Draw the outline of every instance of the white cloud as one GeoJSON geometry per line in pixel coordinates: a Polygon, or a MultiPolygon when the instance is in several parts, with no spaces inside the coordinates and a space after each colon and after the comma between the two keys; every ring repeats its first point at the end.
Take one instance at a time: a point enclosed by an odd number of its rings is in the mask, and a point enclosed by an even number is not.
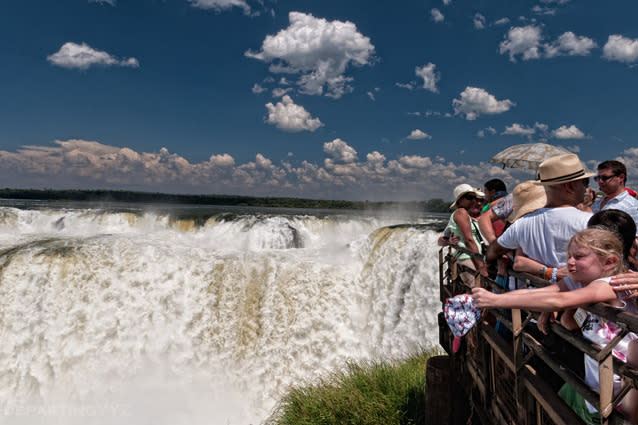
{"type": "Polygon", "coordinates": [[[435,23],[436,22],[443,22],[445,18],[443,14],[441,13],[439,9],[435,8],[432,8],[430,12],[431,16],[435,23]]]}
{"type": "Polygon", "coordinates": [[[267,91],[268,90],[260,85],[261,84],[255,83],[252,88],[252,93],[257,94],[259,94],[265,91],[267,91]]]}
{"type": "Polygon", "coordinates": [[[411,83],[398,83],[398,82],[394,84],[398,87],[403,88],[410,90],[412,90],[415,88],[414,83],[410,82],[411,83]]]}
{"type": "Polygon", "coordinates": [[[415,70],[415,74],[423,79],[423,88],[430,91],[434,92],[438,92],[436,84],[440,79],[440,75],[435,72],[436,65],[432,63],[428,63],[428,64],[421,67],[416,66],[415,70]]]}
{"type": "Polygon", "coordinates": [[[411,132],[409,136],[407,136],[407,139],[414,140],[431,139],[432,137],[428,134],[424,132],[419,129],[416,129],[411,132]]]}
{"type": "Polygon", "coordinates": [[[338,138],[330,142],[324,143],[324,151],[332,156],[335,160],[346,163],[351,163],[357,160],[357,153],[355,149],[350,146],[345,142],[338,138]]]}
{"type": "Polygon", "coordinates": [[[373,101],[375,101],[376,100],[373,92],[372,91],[368,91],[367,94],[369,98],[373,101]]]}
{"type": "Polygon", "coordinates": [[[546,133],[549,127],[547,124],[537,122],[534,124],[534,128],[538,129],[541,133],[546,133]]]}
{"type": "Polygon", "coordinates": [[[477,12],[474,16],[473,20],[474,26],[477,29],[484,29],[486,24],[486,19],[482,14],[478,13],[477,12]]]}
{"type": "Polygon", "coordinates": [[[620,35],[610,35],[607,42],[603,48],[603,57],[609,60],[613,60],[628,63],[633,63],[638,62],[638,39],[632,39],[624,37],[620,35]]]}
{"type": "Polygon", "coordinates": [[[112,6],[115,6],[116,2],[116,0],[89,0],[89,3],[104,3],[108,4],[112,6]]]}
{"type": "Polygon", "coordinates": [[[119,60],[106,52],[93,49],[84,42],[80,45],[72,42],[67,42],[61,47],[59,51],[47,57],[47,60],[53,64],[64,68],[85,70],[94,65],[109,66],[139,67],[139,63],[137,59],[131,58],[119,60]]]}
{"type": "Polygon", "coordinates": [[[536,59],[540,57],[540,43],[542,39],[540,28],[533,25],[529,25],[524,27],[511,27],[504,41],[500,43],[499,50],[501,54],[509,54],[510,59],[512,62],[516,62],[516,55],[522,55],[523,60],[536,59]]]}
{"type": "Polygon", "coordinates": [[[537,5],[531,8],[533,12],[538,15],[548,15],[552,16],[557,14],[557,9],[549,7],[544,7],[537,5]]]}
{"type": "Polygon", "coordinates": [[[577,56],[585,56],[589,55],[592,49],[597,47],[597,44],[590,38],[583,36],[577,36],[572,32],[565,32],[557,38],[557,40],[549,44],[545,45],[545,57],[553,57],[562,55],[577,56]]]}
{"type": "Polygon", "coordinates": [[[502,100],[498,100],[482,88],[468,87],[460,94],[460,99],[453,99],[454,115],[465,115],[466,120],[473,120],[483,114],[497,114],[505,112],[516,104],[508,99],[502,100]]]}
{"type": "Polygon", "coordinates": [[[254,160],[238,164],[230,154],[212,154],[209,159],[199,162],[192,162],[163,148],[156,152],[138,152],[130,148],[110,146],[94,141],[74,140],[56,141],[53,146],[25,146],[14,152],[0,150],[0,176],[6,184],[22,187],[49,188],[53,186],[59,188],[103,188],[169,192],[176,193],[221,193],[242,195],[307,197],[329,199],[409,200],[438,197],[450,200],[454,186],[464,182],[477,186],[494,177],[502,178],[511,188],[520,180],[527,180],[531,177],[518,170],[505,169],[488,163],[472,165],[450,162],[441,157],[431,158],[426,156],[412,155],[389,159],[377,150],[362,155],[365,159],[359,161],[356,150],[340,139],[323,144],[327,155],[322,166],[301,159],[297,165],[284,161],[279,164],[259,153],[255,154],[254,160]],[[438,181],[438,185],[430,185],[424,193],[423,181],[438,181]],[[523,178],[516,177],[511,173],[519,173],[523,178]]]}
{"type": "Polygon", "coordinates": [[[478,137],[483,138],[487,136],[488,135],[492,135],[496,134],[497,130],[492,127],[491,126],[484,129],[478,131],[477,134],[478,137]]]}
{"type": "Polygon", "coordinates": [[[245,14],[249,14],[251,10],[250,6],[243,0],[189,0],[193,7],[204,9],[211,9],[219,12],[230,9],[233,7],[238,7],[242,9],[245,14]]]}
{"type": "Polygon", "coordinates": [[[552,131],[552,136],[559,139],[581,139],[586,137],[584,133],[574,125],[568,126],[562,126],[552,131]]]}
{"type": "Polygon", "coordinates": [[[511,126],[507,126],[502,134],[503,135],[510,135],[525,136],[527,137],[532,135],[536,132],[535,128],[528,127],[514,122],[511,126]]]}
{"type": "Polygon", "coordinates": [[[494,22],[493,25],[504,25],[509,23],[510,21],[510,19],[506,17],[499,19],[494,22]]]}
{"type": "Polygon", "coordinates": [[[442,0],[442,3],[446,6],[450,4],[451,4],[452,0],[442,0]]]}
{"type": "Polygon", "coordinates": [[[550,4],[555,4],[562,5],[567,3],[571,0],[540,0],[542,4],[543,3],[550,4]]]}
{"type": "Polygon", "coordinates": [[[339,98],[345,93],[352,91],[350,84],[353,78],[344,76],[349,65],[360,66],[371,65],[374,60],[374,46],[370,43],[370,39],[358,32],[356,25],[351,22],[329,21],[299,12],[289,12],[290,26],[274,35],[267,35],[259,52],[247,51],[245,55],[271,64],[270,71],[274,73],[288,73],[301,75],[296,84],[300,86],[300,91],[305,94],[318,95],[324,94],[334,98],[339,98]]]}
{"type": "Polygon", "coordinates": [[[275,97],[281,97],[292,90],[292,88],[288,88],[290,87],[286,88],[274,88],[272,91],[272,96],[275,97]]]}
{"type": "Polygon", "coordinates": [[[307,130],[314,131],[324,124],[317,118],[312,118],[308,112],[301,106],[294,104],[293,100],[288,95],[284,95],[281,101],[274,105],[271,103],[265,104],[269,114],[266,123],[273,124],[284,131],[295,132],[307,130]]]}

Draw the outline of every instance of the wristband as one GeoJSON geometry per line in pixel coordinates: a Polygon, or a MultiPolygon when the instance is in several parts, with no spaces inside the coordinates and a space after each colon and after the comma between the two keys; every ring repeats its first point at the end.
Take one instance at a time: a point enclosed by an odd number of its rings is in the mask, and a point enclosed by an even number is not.
{"type": "Polygon", "coordinates": [[[557,268],[553,268],[552,270],[550,282],[552,283],[556,283],[557,281],[557,268]]]}
{"type": "Polygon", "coordinates": [[[545,277],[547,271],[547,267],[546,266],[542,266],[541,271],[541,276],[544,277],[545,277]]]}
{"type": "Polygon", "coordinates": [[[546,280],[550,280],[553,273],[554,268],[547,268],[547,269],[544,274],[545,281],[546,280]]]}

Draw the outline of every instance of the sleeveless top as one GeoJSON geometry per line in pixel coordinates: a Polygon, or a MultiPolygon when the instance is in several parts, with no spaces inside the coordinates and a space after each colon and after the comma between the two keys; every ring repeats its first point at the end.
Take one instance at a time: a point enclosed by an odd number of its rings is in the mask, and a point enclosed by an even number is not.
{"type": "MultiPolygon", "coordinates": [[[[458,210],[451,214],[447,227],[451,229],[452,235],[460,238],[458,246],[462,247],[467,248],[465,242],[456,222],[454,220],[454,216],[458,210]]],[[[481,250],[481,244],[482,238],[479,232],[476,218],[469,217],[471,226],[472,236],[477,247],[481,250]]],[[[470,259],[471,258],[468,254],[461,253],[458,258],[459,261],[470,259]]]]}
{"type": "MultiPolygon", "coordinates": [[[[581,327],[583,336],[587,339],[603,348],[621,332],[621,328],[617,326],[615,322],[608,321],[592,313],[586,312],[587,316],[581,327]]],[[[593,358],[585,355],[585,382],[591,387],[598,392],[600,391],[598,364],[593,358]]],[[[626,363],[627,350],[630,342],[638,338],[636,334],[630,332],[618,343],[612,352],[613,356],[626,363]]],[[[632,301],[626,302],[619,298],[623,302],[624,306],[612,307],[624,311],[636,314],[638,310],[635,303],[632,301]]],[[[622,381],[619,376],[614,374],[614,395],[620,390],[622,381]]],[[[591,414],[597,411],[594,406],[587,402],[587,407],[591,414]]],[[[611,277],[598,279],[609,283],[611,277]]]]}

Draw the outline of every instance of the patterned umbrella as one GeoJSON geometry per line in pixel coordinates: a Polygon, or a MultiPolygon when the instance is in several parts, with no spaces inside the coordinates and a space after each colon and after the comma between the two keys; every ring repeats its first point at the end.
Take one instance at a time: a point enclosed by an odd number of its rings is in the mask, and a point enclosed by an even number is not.
{"type": "Polygon", "coordinates": [[[573,153],[564,148],[542,143],[534,143],[530,144],[521,144],[512,146],[500,152],[489,161],[495,163],[499,163],[512,168],[523,168],[536,170],[542,161],[553,156],[573,153]]]}

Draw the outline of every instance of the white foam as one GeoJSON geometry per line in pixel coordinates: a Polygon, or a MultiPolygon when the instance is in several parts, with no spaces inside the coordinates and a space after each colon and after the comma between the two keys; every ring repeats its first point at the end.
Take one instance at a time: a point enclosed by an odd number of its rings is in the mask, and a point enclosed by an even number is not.
{"type": "Polygon", "coordinates": [[[0,404],[0,423],[57,423],[252,424],[264,420],[288,386],[304,383],[343,366],[348,359],[395,358],[437,344],[436,313],[439,309],[435,233],[411,228],[379,229],[379,220],[366,218],[339,220],[304,217],[246,217],[226,222],[210,222],[201,228],[176,229],[167,217],[98,214],[92,211],[60,212],[5,210],[0,216],[0,234],[15,233],[0,253],[0,404]],[[303,239],[303,248],[291,248],[290,227],[303,239]],[[62,216],[66,226],[51,227],[62,216]]]}

